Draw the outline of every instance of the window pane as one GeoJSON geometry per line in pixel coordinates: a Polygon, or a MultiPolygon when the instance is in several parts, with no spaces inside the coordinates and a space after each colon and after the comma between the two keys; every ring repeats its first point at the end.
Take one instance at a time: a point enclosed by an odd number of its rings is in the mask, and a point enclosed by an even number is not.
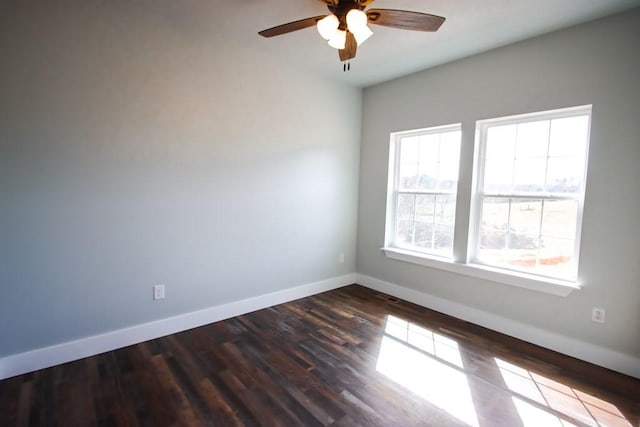
{"type": "Polygon", "coordinates": [[[457,189],[457,176],[455,180],[453,179],[442,179],[442,176],[440,180],[439,180],[437,185],[439,190],[444,191],[454,191],[454,193],[457,189]]]}
{"type": "Polygon", "coordinates": [[[547,237],[559,237],[573,240],[575,238],[578,209],[578,202],[574,200],[557,200],[553,201],[545,201],[542,219],[542,233],[546,240],[547,237]]]}
{"type": "Polygon", "coordinates": [[[539,238],[535,235],[520,233],[502,233],[498,231],[481,229],[480,236],[481,240],[478,258],[487,264],[500,266],[501,265],[515,269],[524,270],[536,267],[539,238]]]}
{"type": "Polygon", "coordinates": [[[400,220],[397,224],[396,234],[395,239],[396,237],[396,243],[401,246],[405,246],[412,243],[413,239],[413,230],[414,222],[410,221],[400,220]]]}
{"type": "Polygon", "coordinates": [[[541,251],[541,264],[551,265],[569,262],[574,252],[574,239],[566,239],[545,237],[542,242],[541,251]]]}
{"type": "Polygon", "coordinates": [[[483,227],[480,231],[480,254],[482,258],[495,258],[495,253],[501,258],[502,250],[506,248],[507,236],[507,232],[496,229],[483,227]]]}
{"type": "Polygon", "coordinates": [[[504,258],[503,262],[510,267],[526,270],[527,269],[535,269],[537,265],[537,259],[538,243],[539,239],[537,235],[517,234],[510,233],[507,240],[508,249],[504,253],[504,258]]]}
{"type": "Polygon", "coordinates": [[[425,190],[435,191],[442,190],[455,190],[457,186],[459,161],[460,141],[460,131],[437,134],[422,135],[420,138],[419,149],[418,181],[417,188],[425,190]]]}
{"type": "Polygon", "coordinates": [[[529,200],[516,199],[512,199],[510,209],[510,219],[509,224],[510,232],[524,234],[533,234],[538,235],[540,231],[542,211],[542,201],[533,199],[529,200]]]}
{"type": "Polygon", "coordinates": [[[452,131],[441,133],[441,142],[442,146],[454,147],[458,147],[457,151],[459,151],[459,147],[461,138],[461,130],[456,130],[452,131]]]}
{"type": "Polygon", "coordinates": [[[455,196],[448,195],[398,194],[398,225],[396,231],[396,245],[412,248],[418,247],[443,255],[452,253],[455,216],[455,196]]]}
{"type": "Polygon", "coordinates": [[[551,130],[550,139],[549,156],[553,157],[568,156],[585,156],[589,119],[587,115],[581,116],[557,119],[551,120],[551,130]]]}
{"type": "Polygon", "coordinates": [[[484,191],[490,193],[507,193],[511,192],[513,176],[513,159],[510,159],[504,162],[497,160],[487,160],[485,165],[484,186],[484,191]]]}
{"type": "Polygon", "coordinates": [[[527,260],[532,259],[534,266],[539,242],[539,236],[536,234],[532,234],[516,232],[509,232],[507,239],[507,248],[510,252],[509,257],[512,260],[527,260]]]}
{"type": "Polygon", "coordinates": [[[438,187],[441,190],[456,190],[459,173],[460,143],[461,134],[458,130],[457,132],[450,132],[442,135],[440,150],[440,161],[438,187]]]}
{"type": "Polygon", "coordinates": [[[427,222],[432,224],[434,220],[435,200],[435,196],[431,195],[417,195],[416,198],[416,221],[427,222]]]}
{"type": "Polygon", "coordinates": [[[479,240],[479,257],[488,263],[493,264],[499,264],[503,263],[503,250],[506,248],[509,219],[510,203],[510,199],[506,198],[485,198],[482,204],[482,222],[480,226],[479,240]]]}
{"type": "Polygon", "coordinates": [[[400,168],[399,172],[400,182],[400,188],[405,189],[413,189],[417,188],[418,182],[418,159],[419,137],[403,137],[400,141],[400,168]]]}
{"type": "Polygon", "coordinates": [[[546,158],[548,148],[549,126],[549,121],[547,120],[519,124],[517,130],[516,158],[546,158]]]}
{"type": "Polygon", "coordinates": [[[514,182],[513,190],[517,192],[540,192],[544,190],[546,166],[546,159],[541,158],[539,159],[516,159],[515,163],[514,182]]]}
{"type": "Polygon", "coordinates": [[[455,196],[444,195],[442,196],[437,196],[435,206],[435,222],[439,224],[451,225],[452,227],[455,222],[455,204],[456,200],[455,196]]]}
{"type": "Polygon", "coordinates": [[[495,159],[503,162],[507,162],[515,157],[516,125],[504,125],[500,126],[493,126],[488,128],[487,132],[486,151],[485,155],[487,159],[495,159]]]}
{"type": "Polygon", "coordinates": [[[435,225],[434,230],[434,249],[440,251],[451,252],[453,248],[454,226],[439,225],[435,225]]]}
{"type": "Polygon", "coordinates": [[[547,180],[547,191],[558,193],[578,193],[582,191],[582,186],[584,171],[584,162],[582,158],[568,157],[558,157],[548,159],[547,180]]]}
{"type": "Polygon", "coordinates": [[[401,220],[409,220],[413,221],[414,217],[415,205],[415,195],[411,194],[400,194],[398,197],[398,218],[401,220]]]}
{"type": "Polygon", "coordinates": [[[436,190],[437,186],[439,151],[439,142],[440,138],[439,134],[431,134],[427,135],[423,135],[419,137],[419,161],[420,163],[418,167],[418,188],[426,190],[436,190]]]}
{"type": "Polygon", "coordinates": [[[481,227],[490,230],[500,230],[504,232],[508,230],[509,213],[510,205],[510,199],[500,198],[487,198],[483,200],[482,211],[482,220],[481,227]]]}
{"type": "Polygon", "coordinates": [[[436,190],[437,186],[437,176],[438,164],[437,159],[433,159],[427,163],[420,163],[418,166],[418,184],[417,188],[427,190],[436,190]]]}
{"type": "Polygon", "coordinates": [[[525,271],[529,270],[554,277],[570,277],[574,267],[572,262],[573,258],[578,202],[574,200],[566,200],[512,199],[509,205],[509,199],[497,198],[488,198],[482,201],[482,221],[479,233],[478,259],[487,264],[512,268],[525,271]],[[540,237],[538,233],[540,226],[542,220],[540,237]]]}
{"type": "MultiPolygon", "coordinates": [[[[489,261],[515,268],[522,269],[535,268],[539,243],[539,235],[542,206],[542,200],[533,200],[511,199],[508,209],[509,214],[508,221],[508,231],[505,233],[499,230],[494,230],[493,234],[489,234],[486,225],[484,230],[486,235],[485,239],[492,237],[494,241],[487,240],[487,243],[493,243],[493,247],[486,247],[494,252],[487,252],[483,255],[489,261]],[[493,253],[499,249],[498,244],[504,244],[501,254],[493,253]]],[[[503,205],[507,205],[506,200],[503,205]]]]}
{"type": "Polygon", "coordinates": [[[400,142],[401,153],[400,158],[400,163],[418,163],[418,146],[419,138],[414,136],[415,137],[403,137],[400,142]]]}
{"type": "Polygon", "coordinates": [[[433,247],[432,243],[433,233],[433,224],[429,223],[415,222],[415,229],[414,244],[417,246],[429,249],[433,247]]]}
{"type": "Polygon", "coordinates": [[[421,163],[437,163],[439,155],[440,134],[429,134],[427,135],[423,135],[419,137],[419,154],[418,161],[421,163]]]}
{"type": "Polygon", "coordinates": [[[477,254],[478,259],[487,264],[492,265],[503,265],[505,262],[504,257],[507,252],[506,248],[508,239],[508,232],[489,228],[481,228],[479,235],[479,246],[477,254]]]}
{"type": "Polygon", "coordinates": [[[542,273],[559,277],[564,277],[571,276],[573,268],[573,261],[575,240],[571,239],[548,238],[544,237],[542,242],[539,260],[539,267],[542,273]]]}
{"type": "Polygon", "coordinates": [[[400,177],[400,189],[417,189],[417,163],[404,163],[400,165],[400,169],[399,173],[400,177]]]}

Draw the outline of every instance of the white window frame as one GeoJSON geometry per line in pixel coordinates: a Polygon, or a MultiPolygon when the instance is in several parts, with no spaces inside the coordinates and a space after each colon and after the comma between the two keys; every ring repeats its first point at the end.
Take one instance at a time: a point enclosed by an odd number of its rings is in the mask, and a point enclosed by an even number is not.
{"type": "MultiPolygon", "coordinates": [[[[457,185],[455,189],[446,191],[442,190],[438,191],[426,190],[400,190],[400,152],[401,146],[400,142],[404,138],[418,136],[437,134],[448,132],[457,131],[461,132],[462,128],[461,123],[452,124],[412,130],[396,132],[391,133],[390,138],[390,149],[388,173],[388,187],[387,210],[385,232],[385,247],[392,248],[401,251],[415,252],[423,256],[438,259],[448,260],[452,258],[453,252],[448,256],[444,255],[424,249],[414,248],[412,249],[395,246],[398,217],[397,211],[399,195],[404,194],[427,195],[440,196],[445,195],[457,197],[457,185]]],[[[453,238],[455,242],[455,220],[453,226],[453,238]]]]}
{"type": "Polygon", "coordinates": [[[582,224],[589,146],[592,106],[583,106],[531,113],[477,121],[476,126],[476,154],[474,158],[474,179],[470,220],[470,228],[468,244],[468,263],[481,265],[507,272],[517,272],[554,280],[573,282],[577,281],[582,224]],[[483,192],[486,160],[487,132],[488,128],[501,125],[520,124],[545,120],[568,118],[579,116],[588,116],[586,141],[584,157],[584,172],[579,193],[523,192],[511,192],[503,193],[497,192],[487,193],[483,192]],[[572,200],[577,202],[577,215],[571,271],[571,275],[567,277],[558,277],[538,272],[491,264],[483,261],[478,257],[479,247],[479,229],[482,222],[482,203],[485,198],[526,199],[538,199],[544,201],[551,201],[572,200]]]}
{"type": "MultiPolygon", "coordinates": [[[[480,159],[484,159],[484,153],[481,153],[480,132],[479,128],[482,124],[495,123],[501,120],[528,119],[532,121],[544,119],[588,114],[589,120],[585,154],[585,166],[581,192],[578,196],[578,216],[576,226],[575,253],[576,273],[578,263],[583,217],[592,115],[592,105],[580,106],[478,121],[476,125],[472,172],[459,170],[459,189],[466,187],[472,189],[468,215],[460,214],[460,191],[457,192],[456,207],[456,223],[454,229],[454,236],[460,233],[464,235],[454,239],[454,258],[450,259],[392,246],[395,230],[397,195],[394,191],[397,187],[396,164],[398,153],[394,136],[403,132],[391,133],[387,195],[385,234],[384,245],[381,249],[388,258],[438,269],[480,279],[560,296],[565,296],[584,287],[577,276],[574,280],[559,279],[527,272],[507,269],[478,263],[475,256],[477,242],[481,198],[477,196],[482,173],[480,159]]],[[[461,160],[465,155],[465,136],[470,137],[462,127],[461,160]]],[[[446,128],[447,125],[428,129],[446,128]]],[[[471,141],[467,141],[467,151],[471,141]]]]}

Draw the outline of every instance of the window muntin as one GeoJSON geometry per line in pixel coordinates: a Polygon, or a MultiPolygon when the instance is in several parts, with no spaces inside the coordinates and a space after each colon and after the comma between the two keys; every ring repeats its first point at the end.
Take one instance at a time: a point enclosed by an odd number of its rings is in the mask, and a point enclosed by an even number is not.
{"type": "Polygon", "coordinates": [[[470,258],[475,263],[565,280],[576,280],[590,121],[591,107],[587,106],[478,122],[479,148],[476,196],[477,207],[475,245],[470,258]]]}
{"type": "Polygon", "coordinates": [[[460,153],[461,126],[453,125],[392,134],[390,181],[393,188],[390,204],[392,219],[387,231],[387,242],[389,246],[440,256],[451,257],[453,249],[453,240],[455,221],[456,196],[460,153]]]}

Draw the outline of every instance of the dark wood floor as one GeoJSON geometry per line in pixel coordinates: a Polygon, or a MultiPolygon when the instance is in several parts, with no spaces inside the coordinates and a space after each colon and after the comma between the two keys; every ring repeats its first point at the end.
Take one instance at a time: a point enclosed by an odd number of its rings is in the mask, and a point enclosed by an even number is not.
{"type": "Polygon", "coordinates": [[[226,426],[241,425],[318,426],[322,425],[349,426],[640,426],[640,381],[587,364],[353,284],[344,288],[63,365],[0,381],[0,426],[226,426]]]}

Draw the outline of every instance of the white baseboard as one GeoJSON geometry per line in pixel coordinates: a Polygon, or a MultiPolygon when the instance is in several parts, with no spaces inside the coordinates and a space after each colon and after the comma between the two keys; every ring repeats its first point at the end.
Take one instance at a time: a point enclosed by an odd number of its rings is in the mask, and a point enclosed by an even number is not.
{"type": "Polygon", "coordinates": [[[0,358],[0,380],[33,371],[80,359],[193,328],[312,295],[355,283],[356,274],[349,274],[337,277],[221,305],[106,333],[0,358]]]}
{"type": "Polygon", "coordinates": [[[640,359],[632,356],[589,343],[544,330],[458,303],[361,274],[357,274],[356,283],[361,285],[455,317],[549,349],[640,379],[640,359]]]}
{"type": "Polygon", "coordinates": [[[473,323],[609,369],[629,375],[640,379],[640,359],[635,357],[524,324],[467,306],[361,274],[349,274],[337,277],[217,306],[164,319],[56,345],[0,358],[0,379],[6,378],[72,361],[135,344],[276,305],[355,283],[473,323]]]}

